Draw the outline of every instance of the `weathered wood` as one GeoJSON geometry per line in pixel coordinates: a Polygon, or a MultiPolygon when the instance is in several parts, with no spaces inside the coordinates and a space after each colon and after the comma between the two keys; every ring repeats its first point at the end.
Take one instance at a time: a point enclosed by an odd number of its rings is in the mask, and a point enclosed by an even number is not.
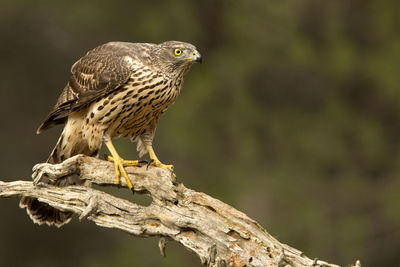
{"type": "MultiPolygon", "coordinates": [[[[243,213],[220,201],[205,194],[186,188],[183,184],[177,183],[170,173],[164,169],[152,167],[127,167],[126,169],[132,179],[135,191],[148,194],[153,200],[149,206],[143,206],[113,196],[98,190],[83,186],[70,186],[62,188],[41,184],[40,179],[45,176],[51,179],[58,179],[66,175],[77,174],[82,179],[101,185],[110,185],[115,184],[115,177],[114,164],[109,162],[85,156],[79,155],[66,160],[62,163],[54,165],[45,163],[36,165],[33,170],[33,183],[28,181],[0,182],[0,197],[31,196],[56,208],[78,214],[80,219],[86,219],[94,221],[98,226],[120,229],[134,235],[143,237],[154,236],[162,237],[159,243],[160,251],[164,255],[166,239],[170,239],[180,243],[197,254],[204,265],[212,266],[339,266],[316,259],[312,261],[300,251],[289,246],[281,243],[273,237],[255,221],[251,219],[243,213]]],[[[123,178],[120,186],[127,186],[123,178]]]]}

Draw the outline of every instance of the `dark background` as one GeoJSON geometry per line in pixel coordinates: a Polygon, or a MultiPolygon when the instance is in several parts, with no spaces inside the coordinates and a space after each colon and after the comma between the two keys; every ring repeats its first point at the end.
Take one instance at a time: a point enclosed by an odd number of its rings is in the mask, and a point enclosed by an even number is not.
{"type": "MultiPolygon", "coordinates": [[[[1,157],[0,180],[30,180],[31,166],[46,159],[61,132],[60,126],[38,136],[34,132],[50,110],[67,81],[71,65],[88,50],[100,44],[114,40],[157,43],[167,40],[179,40],[194,43],[203,56],[203,64],[194,66],[188,75],[181,96],[160,121],[154,147],[161,161],[174,164],[179,179],[187,186],[222,200],[254,218],[279,240],[304,251],[307,256],[345,265],[360,259],[364,266],[399,266],[400,260],[400,74],[400,2],[396,0],[278,1],[210,1],[122,1],[60,1],[2,0],[0,4],[0,86],[1,157]]],[[[200,266],[199,259],[177,244],[168,243],[166,260],[160,256],[155,238],[144,239],[133,237],[119,231],[101,228],[88,221],[79,222],[75,216],[72,222],[60,229],[34,225],[23,210],[18,208],[18,199],[0,199],[0,266],[200,266]]],[[[116,142],[122,155],[132,159],[138,158],[134,145],[124,139],[116,142]]],[[[112,192],[137,202],[143,198],[120,189],[112,192]]]]}

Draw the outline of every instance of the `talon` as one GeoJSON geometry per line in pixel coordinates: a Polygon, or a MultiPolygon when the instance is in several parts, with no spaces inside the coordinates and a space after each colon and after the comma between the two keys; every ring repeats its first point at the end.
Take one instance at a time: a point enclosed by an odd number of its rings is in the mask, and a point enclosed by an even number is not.
{"type": "Polygon", "coordinates": [[[138,162],[139,164],[143,164],[147,165],[150,163],[146,160],[139,160],[138,162]]]}
{"type": "MultiPolygon", "coordinates": [[[[103,157],[105,160],[112,161],[110,160],[109,159],[110,156],[107,154],[103,154],[103,157]]],[[[111,156],[111,158],[112,158],[112,157],[111,156]]]]}
{"type": "Polygon", "coordinates": [[[147,163],[147,165],[146,169],[147,171],[149,167],[154,161],[154,159],[150,159],[147,163]]]}
{"type": "Polygon", "coordinates": [[[171,176],[174,178],[176,178],[176,176],[174,172],[174,167],[172,164],[171,171],[171,176]]]}

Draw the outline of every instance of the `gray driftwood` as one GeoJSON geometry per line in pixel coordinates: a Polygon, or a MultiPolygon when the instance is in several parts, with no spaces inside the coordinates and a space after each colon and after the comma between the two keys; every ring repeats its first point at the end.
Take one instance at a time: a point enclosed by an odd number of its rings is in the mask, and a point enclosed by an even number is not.
{"type": "MultiPolygon", "coordinates": [[[[181,244],[198,255],[202,264],[209,266],[338,266],[317,259],[313,260],[305,256],[302,252],[287,245],[281,243],[273,237],[255,221],[239,211],[226,204],[203,193],[197,192],[187,188],[182,183],[177,183],[170,173],[164,169],[152,167],[127,167],[126,169],[132,179],[135,191],[148,194],[153,200],[149,206],[142,206],[134,203],[85,186],[71,186],[60,188],[41,184],[40,179],[45,176],[55,180],[67,175],[76,174],[82,179],[100,185],[106,185],[115,184],[114,164],[109,162],[84,156],[79,154],[59,164],[53,165],[45,163],[36,165],[33,170],[33,182],[26,181],[0,182],[0,197],[32,196],[61,210],[74,212],[79,215],[79,219],[88,219],[103,227],[116,228],[137,236],[144,237],[154,236],[161,237],[159,243],[161,254],[165,255],[166,240],[173,240],[181,244]]],[[[127,186],[122,177],[121,186],[127,186]]],[[[360,266],[359,261],[353,266],[360,266]]]]}

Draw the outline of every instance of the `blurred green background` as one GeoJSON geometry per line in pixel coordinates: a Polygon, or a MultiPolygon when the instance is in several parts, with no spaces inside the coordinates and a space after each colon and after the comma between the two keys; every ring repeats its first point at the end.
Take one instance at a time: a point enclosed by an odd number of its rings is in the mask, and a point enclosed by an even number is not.
{"type": "MultiPolygon", "coordinates": [[[[155,149],[162,162],[174,164],[179,179],[188,187],[205,192],[237,208],[256,220],[281,241],[304,251],[307,256],[345,265],[360,259],[364,266],[400,266],[400,30],[400,1],[352,0],[322,1],[313,0],[187,1],[123,1],[54,1],[2,0],[0,4],[0,104],[2,152],[1,156],[0,180],[30,179],[31,169],[34,164],[45,161],[62,129],[58,127],[38,136],[34,132],[50,110],[67,81],[71,65],[88,50],[100,44],[114,40],[157,43],[167,40],[181,40],[195,44],[203,56],[203,64],[194,66],[187,76],[181,96],[160,121],[155,140],[155,149]]],[[[199,259],[179,245],[171,243],[167,244],[167,259],[160,257],[156,238],[144,239],[133,237],[119,231],[101,228],[88,221],[80,222],[75,217],[71,223],[59,229],[34,225],[18,205],[18,199],[0,199],[0,266],[200,266],[199,259]]],[[[137,159],[135,145],[124,139],[117,142],[120,153],[127,158],[137,159]]],[[[138,195],[133,197],[123,189],[112,191],[133,201],[149,201],[138,195]]]]}

